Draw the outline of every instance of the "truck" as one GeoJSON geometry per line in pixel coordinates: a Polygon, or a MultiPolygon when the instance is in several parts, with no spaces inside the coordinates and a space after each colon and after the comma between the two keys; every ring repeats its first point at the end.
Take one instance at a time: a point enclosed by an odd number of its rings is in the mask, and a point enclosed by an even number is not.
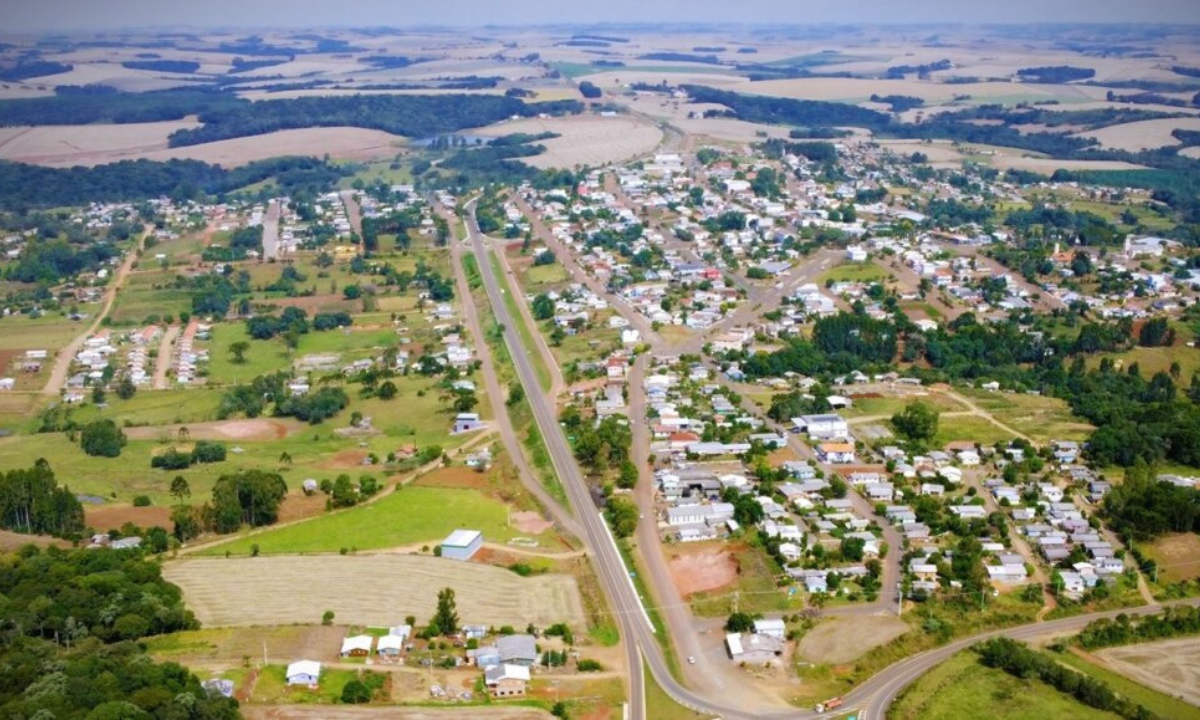
{"type": "Polygon", "coordinates": [[[841,697],[836,697],[822,703],[818,703],[815,707],[815,711],[818,713],[822,713],[839,708],[843,705],[844,701],[841,697]]]}

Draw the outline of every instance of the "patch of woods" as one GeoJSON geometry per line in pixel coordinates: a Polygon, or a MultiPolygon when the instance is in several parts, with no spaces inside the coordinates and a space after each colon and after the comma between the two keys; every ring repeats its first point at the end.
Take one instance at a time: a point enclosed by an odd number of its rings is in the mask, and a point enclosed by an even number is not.
{"type": "Polygon", "coordinates": [[[1017,71],[1017,77],[1026,82],[1049,84],[1058,84],[1090,79],[1096,76],[1096,70],[1089,68],[1083,68],[1063,65],[1061,66],[1049,66],[1022,68],[1017,71]]]}
{"type": "Polygon", "coordinates": [[[84,513],[80,502],[68,487],[58,485],[54,472],[44,459],[39,459],[30,469],[13,469],[0,473],[0,528],[24,534],[46,534],[64,538],[77,537],[84,529],[84,513]]]}
{"type": "Polygon", "coordinates": [[[1143,464],[1128,472],[1124,482],[1113,487],[1105,496],[1102,508],[1104,516],[1113,528],[1124,537],[1136,541],[1149,541],[1169,533],[1200,532],[1200,490],[1190,487],[1184,487],[1155,479],[1143,464]]]}
{"type": "Polygon", "coordinates": [[[159,59],[127,61],[121,63],[122,66],[129,69],[162,72],[189,74],[196,73],[200,68],[200,63],[195,61],[159,59]]]}
{"type": "Polygon", "coordinates": [[[19,82],[33,78],[69,72],[74,69],[74,65],[42,60],[22,60],[13,65],[0,69],[0,81],[9,82],[19,82]]]}
{"type": "Polygon", "coordinates": [[[248,384],[235,386],[225,391],[218,409],[218,418],[225,419],[239,414],[249,418],[260,417],[270,406],[272,415],[278,417],[293,417],[311,424],[317,424],[341,412],[349,403],[349,397],[342,387],[325,385],[302,395],[294,395],[288,387],[291,377],[286,371],[256,377],[248,384]]]}
{"type": "Polygon", "coordinates": [[[0,203],[12,210],[36,208],[87,205],[94,202],[125,202],[165,196],[180,200],[220,197],[251,185],[274,178],[276,187],[270,191],[275,194],[320,194],[349,171],[315,158],[301,157],[282,157],[254,162],[230,169],[194,160],[173,159],[161,162],[145,160],[129,160],[92,167],[54,168],[20,163],[0,162],[0,203]]]}
{"type": "Polygon", "coordinates": [[[975,645],[971,648],[980,658],[980,662],[987,667],[998,669],[1023,679],[1037,679],[1074,698],[1085,705],[1115,714],[1128,720],[1149,720],[1155,716],[1147,709],[1120,696],[1106,683],[1063,665],[1050,656],[1031,649],[1019,642],[1008,638],[995,638],[975,645]]]}
{"type": "Polygon", "coordinates": [[[240,717],[237,701],[205,690],[197,677],[175,662],[158,663],[149,658],[137,641],[148,636],[200,627],[191,612],[184,607],[179,589],[162,579],[159,565],[144,561],[138,551],[38,549],[32,546],[0,557],[0,616],[7,620],[0,627],[0,716],[15,718],[88,718],[98,720],[133,718],[164,720],[230,720],[240,717]]]}
{"type": "Polygon", "coordinates": [[[1140,616],[1119,615],[1113,619],[1102,619],[1091,622],[1072,640],[1088,651],[1109,647],[1162,640],[1184,636],[1200,635],[1200,608],[1181,605],[1166,608],[1159,614],[1140,616]]]}

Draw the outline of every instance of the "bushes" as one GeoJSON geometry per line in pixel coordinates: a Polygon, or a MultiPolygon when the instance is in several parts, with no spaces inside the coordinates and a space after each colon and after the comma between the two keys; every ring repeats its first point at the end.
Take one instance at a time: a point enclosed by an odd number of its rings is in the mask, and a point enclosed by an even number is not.
{"type": "Polygon", "coordinates": [[[91,456],[102,457],[118,457],[127,440],[124,434],[113,421],[108,419],[92,422],[81,429],[80,444],[85,453],[91,456]]]}
{"type": "Polygon", "coordinates": [[[1088,650],[1142,642],[1150,642],[1180,636],[1200,634],[1200,608],[1185,606],[1167,607],[1162,614],[1132,618],[1123,614],[1112,620],[1104,619],[1091,622],[1075,638],[1079,645],[1088,650]]]}
{"type": "Polygon", "coordinates": [[[151,458],[151,467],[169,470],[180,470],[188,468],[193,464],[204,464],[225,461],[227,456],[226,446],[222,443],[210,441],[197,441],[191,453],[182,452],[172,448],[151,458]]]}

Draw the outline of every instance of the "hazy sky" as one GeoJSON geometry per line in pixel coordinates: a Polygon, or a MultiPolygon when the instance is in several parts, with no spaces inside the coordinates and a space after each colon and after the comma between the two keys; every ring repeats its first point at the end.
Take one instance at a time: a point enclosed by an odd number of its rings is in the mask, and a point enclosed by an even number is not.
{"type": "Polygon", "coordinates": [[[0,30],[69,30],[151,26],[197,26],[276,27],[446,24],[450,25],[579,23],[682,22],[768,23],[797,24],[835,22],[887,23],[928,22],[1097,22],[1200,23],[1200,0],[959,0],[405,0],[0,0],[0,30]]]}

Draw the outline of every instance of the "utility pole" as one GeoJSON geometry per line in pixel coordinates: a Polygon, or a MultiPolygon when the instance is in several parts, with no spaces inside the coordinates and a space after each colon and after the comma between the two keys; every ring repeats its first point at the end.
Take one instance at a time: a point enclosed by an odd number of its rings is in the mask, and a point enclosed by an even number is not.
{"type": "Polygon", "coordinates": [[[733,613],[736,614],[738,613],[739,594],[738,590],[733,593],[733,613]]]}
{"type": "Polygon", "coordinates": [[[263,664],[264,668],[269,664],[268,662],[267,645],[264,638],[263,643],[263,664]]]}
{"type": "Polygon", "coordinates": [[[902,583],[897,582],[897,596],[898,612],[897,610],[898,618],[902,617],[903,607],[903,587],[902,583]]]}

